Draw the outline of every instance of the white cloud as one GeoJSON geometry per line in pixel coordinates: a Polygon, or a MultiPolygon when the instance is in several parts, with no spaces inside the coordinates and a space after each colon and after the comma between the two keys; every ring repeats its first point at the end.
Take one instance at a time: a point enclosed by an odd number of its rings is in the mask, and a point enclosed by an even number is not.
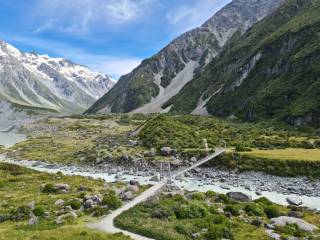
{"type": "Polygon", "coordinates": [[[32,12],[32,17],[36,20],[35,22],[39,23],[35,28],[35,33],[51,29],[76,34],[84,34],[90,32],[91,28],[102,27],[123,24],[137,19],[143,16],[143,12],[156,0],[39,0],[37,5],[35,7],[35,11],[32,12]]]}
{"type": "Polygon", "coordinates": [[[175,27],[177,32],[184,32],[191,29],[199,26],[211,17],[219,10],[229,2],[232,0],[197,0],[190,4],[186,4],[179,7],[168,12],[166,16],[167,20],[175,27]]]}
{"type": "Polygon", "coordinates": [[[118,78],[128,73],[129,73],[141,63],[142,59],[134,58],[130,58],[123,57],[125,58],[110,56],[102,56],[99,61],[95,61],[97,60],[96,56],[95,57],[96,60],[93,60],[97,63],[90,64],[89,67],[90,67],[97,70],[97,71],[106,72],[113,77],[117,79],[118,78]]]}

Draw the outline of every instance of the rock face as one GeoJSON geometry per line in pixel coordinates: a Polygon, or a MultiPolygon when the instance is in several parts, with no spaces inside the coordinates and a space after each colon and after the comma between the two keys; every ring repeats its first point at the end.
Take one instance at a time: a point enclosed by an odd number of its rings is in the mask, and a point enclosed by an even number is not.
{"type": "Polygon", "coordinates": [[[238,202],[248,202],[252,201],[252,198],[249,196],[243,193],[239,192],[230,192],[226,194],[228,195],[227,196],[232,199],[238,202]]]}
{"type": "Polygon", "coordinates": [[[171,102],[170,112],[181,113],[189,113],[202,106],[207,114],[223,117],[234,115],[246,121],[253,121],[265,118],[271,118],[281,120],[294,125],[310,125],[320,128],[319,98],[320,94],[319,81],[318,77],[320,73],[316,65],[320,60],[319,53],[319,46],[310,48],[309,43],[318,41],[319,28],[317,15],[320,5],[319,1],[313,0],[306,1],[287,1],[277,10],[254,26],[241,37],[231,44],[220,54],[218,58],[211,62],[204,71],[192,80],[171,102]],[[306,19],[300,18],[301,14],[310,17],[306,19]]]}
{"type": "Polygon", "coordinates": [[[284,0],[234,0],[211,18],[200,27],[190,31],[180,36],[163,49],[157,54],[150,58],[143,61],[137,68],[127,75],[121,77],[113,89],[93,105],[86,113],[132,112],[130,111],[146,113],[160,112],[169,106],[165,106],[167,101],[176,95],[194,76],[195,70],[201,71],[207,64],[221,52],[223,48],[230,39],[243,34],[249,28],[254,24],[261,20],[277,8],[284,0]]]}
{"type": "Polygon", "coordinates": [[[300,229],[307,232],[311,232],[316,230],[319,228],[301,219],[296,218],[292,217],[282,216],[280,217],[271,219],[271,221],[274,225],[278,226],[282,226],[282,227],[287,225],[288,224],[297,224],[300,229]]]}
{"type": "Polygon", "coordinates": [[[65,113],[80,113],[113,87],[114,83],[108,76],[92,71],[85,67],[61,58],[51,58],[45,55],[39,55],[35,53],[25,53],[17,49],[4,41],[0,41],[0,99],[23,106],[52,110],[65,113]]]}

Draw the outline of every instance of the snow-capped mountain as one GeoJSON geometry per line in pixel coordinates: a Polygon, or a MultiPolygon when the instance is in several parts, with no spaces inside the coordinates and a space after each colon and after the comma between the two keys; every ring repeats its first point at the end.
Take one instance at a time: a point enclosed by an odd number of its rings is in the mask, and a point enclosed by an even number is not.
{"type": "Polygon", "coordinates": [[[239,37],[247,31],[250,27],[270,14],[282,4],[284,0],[233,0],[201,26],[183,34],[168,45],[158,53],[152,57],[143,61],[140,65],[130,73],[120,78],[115,87],[95,103],[86,113],[132,112],[141,113],[164,112],[170,111],[170,101],[193,79],[195,75],[203,70],[205,66],[209,63],[223,51],[228,42],[239,37]]]}
{"type": "Polygon", "coordinates": [[[40,55],[36,53],[25,53],[5,42],[0,40],[0,101],[4,100],[20,106],[40,108],[53,110],[64,113],[80,113],[112,88],[116,82],[106,75],[92,71],[86,67],[74,63],[68,60],[61,58],[51,58],[46,55],[40,55]]]}

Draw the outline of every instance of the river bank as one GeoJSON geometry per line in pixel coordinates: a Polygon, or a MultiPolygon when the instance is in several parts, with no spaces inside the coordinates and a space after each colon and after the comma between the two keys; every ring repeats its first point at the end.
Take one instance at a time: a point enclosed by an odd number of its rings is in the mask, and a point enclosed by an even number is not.
{"type": "MultiPolygon", "coordinates": [[[[314,209],[320,210],[320,180],[312,181],[305,177],[281,177],[269,175],[258,172],[244,172],[240,173],[232,171],[225,171],[215,168],[197,168],[183,178],[175,179],[174,184],[185,190],[205,192],[209,190],[219,193],[225,193],[233,191],[242,192],[250,196],[254,199],[264,196],[268,198],[275,203],[283,205],[288,205],[287,198],[298,198],[302,200],[303,206],[314,209]]],[[[136,180],[143,184],[156,184],[154,176],[159,173],[159,169],[152,169],[148,166],[143,170],[139,168],[127,168],[116,166],[100,166],[99,168],[93,167],[83,167],[71,165],[62,165],[45,163],[37,161],[18,160],[8,159],[3,155],[0,155],[0,161],[3,161],[43,172],[54,173],[61,172],[66,175],[76,175],[103,179],[107,182],[124,181],[136,180]]]]}

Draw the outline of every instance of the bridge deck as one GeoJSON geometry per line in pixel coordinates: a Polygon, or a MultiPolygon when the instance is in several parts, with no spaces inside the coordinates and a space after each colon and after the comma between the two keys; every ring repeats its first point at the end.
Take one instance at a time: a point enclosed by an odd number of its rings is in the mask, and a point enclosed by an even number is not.
{"type": "Polygon", "coordinates": [[[193,169],[198,167],[211,160],[222,154],[227,150],[223,148],[220,148],[215,150],[215,153],[211,154],[189,167],[187,167],[172,174],[172,177],[173,179],[193,169]]]}

